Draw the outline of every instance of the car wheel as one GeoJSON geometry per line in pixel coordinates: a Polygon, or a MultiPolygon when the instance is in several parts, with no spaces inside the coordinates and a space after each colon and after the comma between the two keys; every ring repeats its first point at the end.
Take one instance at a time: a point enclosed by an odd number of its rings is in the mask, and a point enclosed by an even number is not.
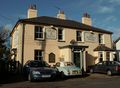
{"type": "Polygon", "coordinates": [[[109,69],[107,72],[108,77],[109,76],[113,75],[112,74],[112,73],[109,69]]]}
{"type": "Polygon", "coordinates": [[[91,67],[90,72],[90,73],[94,73],[94,71],[91,67]]]}
{"type": "Polygon", "coordinates": [[[61,78],[64,79],[65,77],[64,72],[61,72],[61,78]]]}

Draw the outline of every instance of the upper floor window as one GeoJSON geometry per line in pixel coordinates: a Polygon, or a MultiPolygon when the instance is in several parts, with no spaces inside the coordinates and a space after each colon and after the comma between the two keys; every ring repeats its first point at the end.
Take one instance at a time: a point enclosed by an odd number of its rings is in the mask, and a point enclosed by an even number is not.
{"type": "Polygon", "coordinates": [[[82,41],[82,32],[80,31],[76,31],[76,40],[78,41],[82,41]]]}
{"type": "Polygon", "coordinates": [[[64,32],[63,28],[58,28],[58,40],[63,41],[64,39],[64,32]]]}
{"type": "Polygon", "coordinates": [[[103,34],[99,34],[98,36],[99,40],[99,44],[103,44],[103,34]]]}
{"type": "Polygon", "coordinates": [[[35,39],[43,39],[44,37],[44,35],[43,28],[39,26],[35,26],[35,39]]]}
{"type": "Polygon", "coordinates": [[[43,51],[41,50],[35,50],[34,53],[34,59],[37,60],[43,60],[43,51]]]}

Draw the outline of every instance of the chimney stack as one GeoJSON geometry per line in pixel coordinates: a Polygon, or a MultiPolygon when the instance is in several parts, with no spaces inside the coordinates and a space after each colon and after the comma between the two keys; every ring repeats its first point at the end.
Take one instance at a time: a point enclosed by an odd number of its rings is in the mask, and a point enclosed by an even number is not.
{"type": "Polygon", "coordinates": [[[82,19],[82,23],[87,25],[92,26],[92,23],[90,15],[88,13],[84,13],[82,19]]]}
{"type": "Polygon", "coordinates": [[[64,13],[64,11],[59,10],[59,13],[57,14],[57,18],[62,19],[66,19],[66,17],[64,13]]]}
{"type": "Polygon", "coordinates": [[[37,12],[36,5],[30,5],[29,10],[28,8],[27,18],[32,18],[37,17],[37,12]]]}

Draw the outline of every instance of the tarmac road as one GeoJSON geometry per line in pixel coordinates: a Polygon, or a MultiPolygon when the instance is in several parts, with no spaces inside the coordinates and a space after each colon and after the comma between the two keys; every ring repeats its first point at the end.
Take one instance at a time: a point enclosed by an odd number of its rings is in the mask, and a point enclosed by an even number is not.
{"type": "Polygon", "coordinates": [[[0,88],[120,88],[120,76],[107,76],[103,74],[92,74],[92,75],[85,77],[67,78],[69,79],[63,80],[58,80],[50,82],[51,81],[34,82],[24,81],[9,83],[4,84],[0,84],[0,88]]]}

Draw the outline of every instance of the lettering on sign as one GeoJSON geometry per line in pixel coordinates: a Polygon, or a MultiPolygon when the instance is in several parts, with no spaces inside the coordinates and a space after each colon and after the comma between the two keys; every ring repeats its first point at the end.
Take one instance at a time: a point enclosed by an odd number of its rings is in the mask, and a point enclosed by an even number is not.
{"type": "Polygon", "coordinates": [[[89,32],[85,32],[84,34],[85,38],[85,41],[90,42],[98,42],[98,35],[94,33],[89,32]]]}

